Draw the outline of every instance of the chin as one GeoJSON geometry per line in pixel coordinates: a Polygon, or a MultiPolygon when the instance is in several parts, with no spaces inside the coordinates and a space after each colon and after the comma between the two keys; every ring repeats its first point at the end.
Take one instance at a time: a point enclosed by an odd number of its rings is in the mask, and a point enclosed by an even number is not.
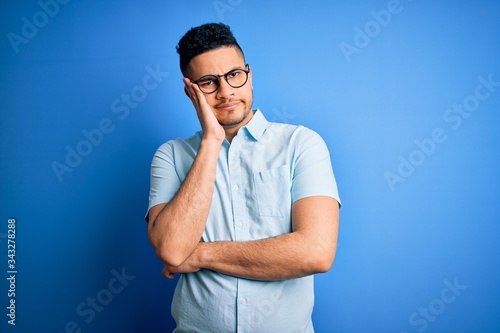
{"type": "Polygon", "coordinates": [[[226,120],[222,122],[219,122],[219,124],[225,128],[230,128],[235,127],[241,124],[246,118],[245,116],[244,118],[242,118],[234,120],[226,120]]]}
{"type": "Polygon", "coordinates": [[[244,109],[243,111],[239,112],[235,110],[234,111],[229,113],[228,116],[223,119],[219,119],[219,124],[224,127],[227,128],[235,127],[240,125],[245,122],[248,118],[248,117],[251,112],[251,108],[247,108],[249,109],[244,109]]]}

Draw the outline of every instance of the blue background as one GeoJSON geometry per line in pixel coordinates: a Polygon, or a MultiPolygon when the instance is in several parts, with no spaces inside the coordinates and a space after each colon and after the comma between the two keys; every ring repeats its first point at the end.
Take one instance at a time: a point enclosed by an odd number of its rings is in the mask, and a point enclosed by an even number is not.
{"type": "Polygon", "coordinates": [[[337,257],[331,272],[316,276],[316,305],[313,317],[317,332],[500,332],[499,195],[500,178],[495,158],[500,142],[500,2],[480,1],[379,0],[361,1],[254,1],[232,0],[210,1],[73,1],[49,7],[47,16],[38,2],[1,1],[0,136],[1,141],[0,254],[0,323],[2,332],[94,332],[166,332],[174,328],[169,309],[174,283],[161,276],[162,265],[149,244],[143,219],[147,205],[150,160],[158,146],[169,139],[189,136],[200,127],[191,104],[184,94],[175,46],[187,29],[209,21],[230,24],[253,70],[255,103],[270,120],[306,125],[320,133],[328,144],[343,204],[337,257]],[[16,219],[16,326],[7,325],[7,219],[16,219]],[[72,148],[85,154],[68,166],[65,158],[72,148]],[[452,112],[453,106],[474,109],[466,118],[452,112]],[[134,94],[137,104],[121,102],[122,94],[134,94]],[[104,305],[94,312],[88,302],[99,298],[104,305]],[[148,69],[162,73],[155,81],[148,77],[148,69]],[[25,26],[26,21],[40,25],[36,33],[25,26]],[[148,91],[142,86],[145,79],[157,85],[148,91]],[[85,131],[95,134],[93,144],[84,136],[85,131]],[[481,84],[481,79],[497,82],[488,88],[481,84]],[[96,134],[101,122],[108,133],[96,134]],[[53,166],[67,165],[58,175],[53,166]],[[441,134],[436,140],[432,133],[436,128],[441,134]]]}

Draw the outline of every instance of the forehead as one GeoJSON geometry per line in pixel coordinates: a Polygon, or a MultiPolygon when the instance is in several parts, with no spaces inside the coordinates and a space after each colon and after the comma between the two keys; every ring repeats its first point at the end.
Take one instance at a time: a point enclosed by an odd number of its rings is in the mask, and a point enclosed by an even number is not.
{"type": "Polygon", "coordinates": [[[205,52],[195,57],[190,61],[188,69],[189,75],[195,78],[210,74],[222,75],[233,69],[238,67],[243,68],[245,64],[242,53],[236,47],[222,47],[220,48],[205,52]]]}

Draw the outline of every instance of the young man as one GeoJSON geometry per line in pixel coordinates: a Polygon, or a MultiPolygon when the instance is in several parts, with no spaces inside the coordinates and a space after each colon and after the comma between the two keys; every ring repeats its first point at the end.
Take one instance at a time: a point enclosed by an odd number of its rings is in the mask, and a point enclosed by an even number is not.
{"type": "Polygon", "coordinates": [[[314,301],[313,274],[328,271],[333,263],[336,250],[340,202],[327,147],[318,134],[304,127],[268,122],[260,110],[252,108],[252,71],[229,27],[223,24],[205,24],[187,31],[177,45],[185,92],[193,103],[202,129],[188,139],[176,139],[162,145],[153,158],[151,170],[151,186],[147,218],[149,238],[159,258],[166,265],[162,274],[171,279],[175,273],[181,273],[172,303],[172,313],[177,325],[176,332],[314,332],[311,317],[314,301]]]}

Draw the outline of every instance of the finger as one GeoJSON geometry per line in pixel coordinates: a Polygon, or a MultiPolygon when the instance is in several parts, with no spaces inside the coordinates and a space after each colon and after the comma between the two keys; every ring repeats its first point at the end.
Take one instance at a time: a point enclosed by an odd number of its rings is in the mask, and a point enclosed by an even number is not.
{"type": "Polygon", "coordinates": [[[163,274],[166,278],[170,279],[173,279],[174,277],[174,273],[171,272],[167,266],[165,266],[162,271],[162,276],[163,274]]]}
{"type": "Polygon", "coordinates": [[[192,82],[187,78],[183,78],[184,82],[190,92],[190,98],[198,105],[206,104],[207,103],[205,95],[201,90],[197,84],[192,82]]]}
{"type": "Polygon", "coordinates": [[[192,88],[190,80],[187,78],[183,78],[184,86],[184,90],[187,96],[194,102],[194,96],[195,94],[192,88]]]}
{"type": "Polygon", "coordinates": [[[189,96],[193,101],[198,101],[201,93],[198,86],[195,83],[191,82],[189,78],[183,78],[183,80],[189,96]]]}

